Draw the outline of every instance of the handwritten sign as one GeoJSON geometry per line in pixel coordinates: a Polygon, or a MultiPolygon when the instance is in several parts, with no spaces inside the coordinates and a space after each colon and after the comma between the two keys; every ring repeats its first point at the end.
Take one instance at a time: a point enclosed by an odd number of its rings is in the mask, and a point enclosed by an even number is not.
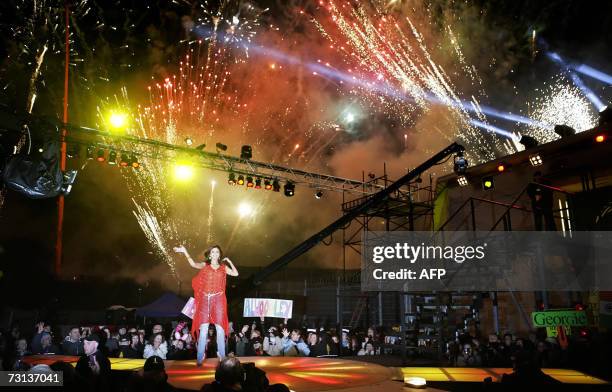
{"type": "Polygon", "coordinates": [[[262,298],[245,298],[244,303],[244,308],[243,317],[266,317],[285,318],[290,319],[292,315],[293,300],[262,298]]]}

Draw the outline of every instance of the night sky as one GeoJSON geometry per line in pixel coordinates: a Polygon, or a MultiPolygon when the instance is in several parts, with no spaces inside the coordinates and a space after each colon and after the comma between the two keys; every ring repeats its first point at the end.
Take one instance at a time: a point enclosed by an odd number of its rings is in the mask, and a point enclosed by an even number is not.
{"type": "MultiPolygon", "coordinates": [[[[187,136],[212,147],[217,141],[229,145],[228,154],[239,155],[241,144],[253,145],[254,159],[312,171],[360,179],[363,173],[382,175],[383,161],[394,179],[455,139],[466,143],[472,161],[481,162],[510,153],[503,136],[466,124],[466,114],[441,105],[397,98],[375,87],[377,82],[411,95],[414,81],[429,87],[421,76],[408,76],[390,64],[402,54],[392,50],[374,36],[368,41],[379,46],[361,51],[350,43],[350,28],[337,24],[339,15],[348,15],[356,2],[336,2],[340,8],[335,15],[328,1],[228,1],[226,5],[191,1],[74,1],[71,23],[70,123],[104,129],[108,112],[118,107],[130,111],[131,133],[142,135],[138,120],[147,106],[156,115],[145,118],[156,123],[146,130],[150,137],[164,139],[169,115],[153,107],[163,102],[155,96],[156,86],[178,74],[190,49],[201,48],[194,58],[218,79],[208,79],[201,95],[192,101],[182,100],[180,114],[174,117],[177,144],[187,136]],[[372,84],[351,83],[353,75],[372,84]],[[216,52],[208,51],[215,38],[216,52]],[[216,23],[218,35],[210,38],[216,23]],[[332,70],[322,74],[317,66],[332,70]]],[[[293,199],[269,192],[228,187],[226,173],[198,170],[193,181],[179,184],[168,175],[161,188],[138,188],[132,174],[122,175],[118,168],[91,161],[79,172],[73,192],[66,198],[63,280],[134,281],[136,285],[161,285],[185,293],[194,272],[180,256],[164,260],[145,236],[133,213],[136,203],[161,197],[169,208],[158,211],[161,225],[177,232],[175,237],[165,234],[168,247],[184,242],[194,255],[206,249],[208,236],[221,245],[238,267],[259,267],[267,264],[340,215],[341,193],[325,192],[323,200],[313,198],[314,190],[298,186],[293,199]],[[235,209],[246,201],[256,210],[252,217],[240,218],[235,209]],[[212,179],[216,180],[212,226],[208,217],[212,179]],[[178,276],[173,276],[167,262],[175,262],[178,276]]],[[[374,1],[363,9],[373,26],[389,34],[386,43],[417,46],[416,31],[457,98],[548,123],[564,115],[568,106],[585,114],[573,125],[588,127],[597,117],[597,111],[559,65],[546,54],[556,52],[570,65],[585,64],[609,74],[612,49],[612,2],[559,1],[374,1]],[[400,40],[389,26],[390,20],[398,20],[405,38],[400,40]]],[[[63,72],[63,1],[39,1],[35,11],[32,1],[4,1],[0,6],[1,32],[0,102],[14,112],[25,113],[35,92],[32,114],[60,118],[62,112],[63,72]],[[45,47],[39,75],[35,65],[45,47]]],[[[56,210],[56,200],[31,200],[5,189],[0,214],[1,282],[16,287],[46,281],[53,264],[56,210]]],[[[342,268],[338,236],[331,247],[319,246],[295,262],[296,267],[342,268]]],[[[506,131],[547,137],[551,135],[533,124],[512,122],[487,115],[480,119],[506,131]]],[[[612,96],[610,85],[581,75],[581,79],[606,105],[612,96]]],[[[11,151],[17,133],[10,131],[0,133],[3,151],[11,151]]],[[[426,64],[424,52],[415,49],[412,60],[426,64]]],[[[79,168],[76,159],[68,167],[79,168]]],[[[431,174],[441,175],[448,167],[431,174]]]]}

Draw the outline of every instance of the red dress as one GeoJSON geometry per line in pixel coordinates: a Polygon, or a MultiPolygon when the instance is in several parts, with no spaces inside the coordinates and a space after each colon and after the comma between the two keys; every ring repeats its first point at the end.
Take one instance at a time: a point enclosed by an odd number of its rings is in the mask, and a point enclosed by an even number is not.
{"type": "Polygon", "coordinates": [[[225,293],[226,281],[226,265],[221,265],[216,270],[209,265],[211,264],[205,264],[204,266],[192,280],[192,285],[194,292],[194,313],[192,323],[192,334],[197,337],[201,324],[206,323],[216,324],[222,327],[226,335],[229,335],[229,326],[227,312],[227,302],[225,293]]]}

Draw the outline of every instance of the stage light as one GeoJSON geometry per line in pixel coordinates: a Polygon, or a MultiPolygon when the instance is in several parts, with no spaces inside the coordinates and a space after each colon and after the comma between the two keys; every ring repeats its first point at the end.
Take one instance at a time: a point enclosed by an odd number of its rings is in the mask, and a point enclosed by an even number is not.
{"type": "Polygon", "coordinates": [[[457,179],[458,184],[463,187],[468,185],[468,181],[466,177],[464,176],[459,176],[457,179]]]}
{"type": "Polygon", "coordinates": [[[321,199],[323,196],[323,192],[321,190],[317,190],[319,191],[316,191],[315,196],[316,199],[321,199]]]}
{"type": "Polygon", "coordinates": [[[426,388],[426,379],[425,379],[421,377],[410,377],[406,376],[408,377],[404,377],[404,382],[408,387],[421,389],[422,388],[426,388]]]}
{"type": "Polygon", "coordinates": [[[465,173],[469,165],[468,161],[463,156],[463,152],[459,152],[454,158],[454,172],[459,175],[465,173]]]}
{"type": "Polygon", "coordinates": [[[239,175],[238,178],[237,184],[240,185],[244,185],[245,181],[244,177],[243,175],[239,175]]]}
{"type": "Polygon", "coordinates": [[[284,195],[288,197],[290,197],[294,196],[295,190],[295,186],[291,181],[287,181],[285,185],[284,186],[284,195]]]}
{"type": "Polygon", "coordinates": [[[264,189],[267,190],[272,190],[272,185],[270,180],[269,179],[265,179],[264,182],[264,189]]]}
{"type": "Polygon", "coordinates": [[[228,184],[234,186],[232,185],[236,185],[236,180],[235,175],[232,171],[231,173],[230,171],[228,179],[228,184]]]}
{"type": "Polygon", "coordinates": [[[86,148],[86,157],[88,160],[92,160],[94,159],[94,155],[95,149],[93,145],[88,145],[86,148]]]}
{"type": "Polygon", "coordinates": [[[604,142],[606,140],[606,136],[603,134],[599,134],[595,136],[595,142],[600,143],[604,142]]]}
{"type": "Polygon", "coordinates": [[[139,163],[137,155],[133,153],[130,158],[130,163],[132,167],[132,168],[137,169],[140,167],[140,163],[139,163]]]}
{"type": "Polygon", "coordinates": [[[538,140],[533,137],[527,135],[523,135],[519,141],[519,143],[523,145],[525,149],[530,149],[535,147],[539,145],[539,144],[538,140]]]}
{"type": "Polygon", "coordinates": [[[254,185],[253,178],[251,176],[247,176],[246,180],[246,184],[247,188],[251,188],[255,186],[254,185]]]}
{"type": "Polygon", "coordinates": [[[220,143],[216,143],[216,147],[217,151],[226,151],[228,147],[227,146],[227,145],[220,143]]]}
{"type": "Polygon", "coordinates": [[[186,181],[190,180],[193,176],[194,175],[194,171],[192,166],[187,164],[176,164],[174,168],[174,175],[177,180],[182,181],[186,181]]]}
{"type": "Polygon", "coordinates": [[[539,166],[543,164],[543,161],[540,155],[538,154],[534,154],[529,156],[529,160],[531,165],[535,167],[535,166],[539,166]]]}
{"type": "Polygon", "coordinates": [[[249,203],[243,202],[238,207],[238,212],[240,216],[241,217],[245,217],[253,215],[253,209],[249,203]]]}
{"type": "Polygon", "coordinates": [[[201,144],[196,147],[195,148],[196,150],[203,151],[203,150],[206,146],[206,144],[201,144]]]}
{"type": "Polygon", "coordinates": [[[189,137],[186,137],[184,140],[186,144],[186,145],[191,146],[193,144],[193,140],[189,137]]]}
{"type": "Polygon", "coordinates": [[[96,160],[99,162],[104,162],[106,160],[105,157],[105,150],[103,149],[99,149],[97,152],[96,160]]]}
{"type": "Polygon", "coordinates": [[[125,127],[127,123],[127,116],[125,113],[113,111],[109,116],[108,120],[111,127],[112,128],[116,130],[119,130],[125,127]]]}
{"type": "Polygon", "coordinates": [[[280,192],[280,185],[279,181],[275,179],[272,184],[272,190],[275,192],[280,192]]]}
{"type": "Polygon", "coordinates": [[[115,150],[111,150],[109,153],[108,162],[108,164],[113,165],[117,164],[117,154],[115,150]]]}
{"type": "Polygon", "coordinates": [[[554,132],[562,138],[564,138],[572,136],[576,134],[576,130],[569,126],[565,125],[555,125],[554,128],[554,132]]]}
{"type": "Polygon", "coordinates": [[[128,154],[124,152],[122,152],[120,156],[120,166],[122,167],[126,167],[130,165],[128,154]]]}
{"type": "Polygon", "coordinates": [[[493,190],[494,188],[494,181],[493,177],[487,176],[489,177],[483,177],[482,180],[482,186],[483,190],[493,190]]]}
{"type": "Polygon", "coordinates": [[[505,164],[501,163],[497,165],[497,171],[500,173],[504,172],[506,169],[506,168],[505,164]]]}
{"type": "Polygon", "coordinates": [[[261,182],[262,182],[261,178],[257,178],[255,181],[255,189],[261,189],[262,185],[261,187],[261,182]]]}
{"type": "Polygon", "coordinates": [[[252,158],[252,147],[249,145],[243,145],[241,148],[241,153],[240,158],[243,159],[247,160],[252,158]]]}

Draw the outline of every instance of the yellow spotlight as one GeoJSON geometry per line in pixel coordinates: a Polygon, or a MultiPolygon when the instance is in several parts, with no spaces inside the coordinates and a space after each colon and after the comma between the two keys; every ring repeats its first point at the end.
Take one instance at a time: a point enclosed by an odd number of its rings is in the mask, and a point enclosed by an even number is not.
{"type": "Polygon", "coordinates": [[[174,168],[174,174],[176,179],[180,181],[187,181],[191,179],[193,177],[194,173],[194,169],[191,165],[183,164],[177,164],[174,168]]]}
{"type": "Polygon", "coordinates": [[[245,202],[242,202],[238,207],[238,212],[241,218],[243,217],[247,217],[253,215],[253,209],[251,205],[245,202]]]}
{"type": "Polygon", "coordinates": [[[125,113],[119,112],[111,112],[111,113],[108,120],[110,125],[113,129],[121,129],[125,127],[127,123],[127,116],[125,113]]]}

